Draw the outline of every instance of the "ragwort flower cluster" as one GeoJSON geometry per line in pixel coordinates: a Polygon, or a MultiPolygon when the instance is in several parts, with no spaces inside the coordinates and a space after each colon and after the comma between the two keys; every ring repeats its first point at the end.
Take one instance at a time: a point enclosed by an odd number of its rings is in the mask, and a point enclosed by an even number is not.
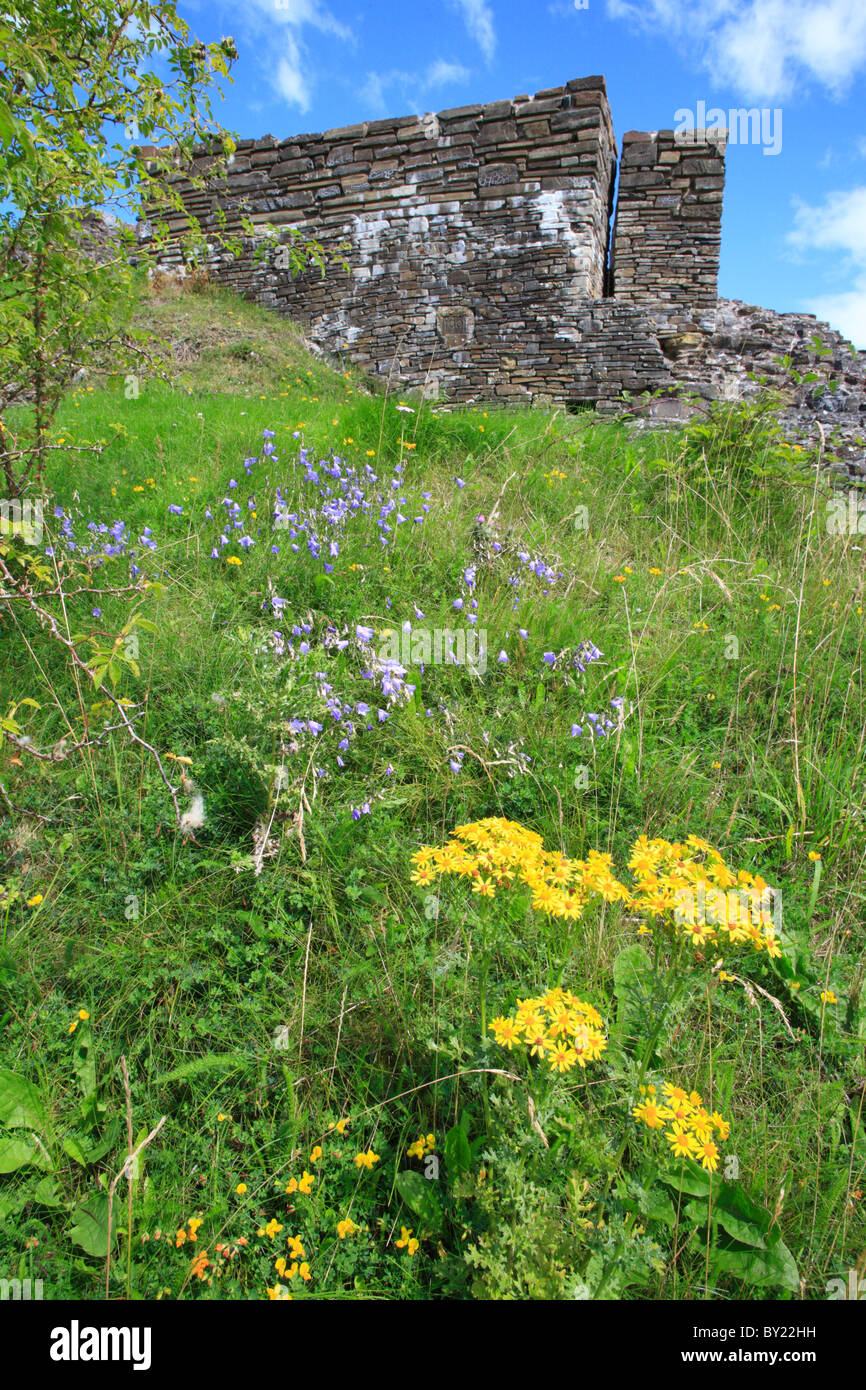
{"type": "Polygon", "coordinates": [[[698,1160],[705,1170],[713,1172],[718,1168],[719,1152],[714,1136],[726,1141],[730,1132],[730,1123],[717,1112],[710,1113],[704,1105],[700,1094],[695,1091],[688,1092],[665,1081],[662,1085],[663,1095],[659,1096],[655,1085],[640,1086],[640,1090],[643,1100],[631,1110],[635,1118],[651,1130],[663,1130],[674,1158],[698,1160]]]}
{"type": "Polygon", "coordinates": [[[614,875],[612,856],[591,849],[585,859],[570,859],[557,851],[545,851],[542,836],[504,818],[491,817],[457,827],[442,847],[423,846],[411,856],[414,869],[410,879],[419,886],[428,886],[443,875],[453,874],[470,881],[472,894],[491,899],[514,883],[530,888],[532,908],[556,918],[579,918],[592,895],[659,921],[676,938],[686,937],[696,949],[711,943],[745,944],[778,957],[781,953],[772,910],[774,890],[759,876],[744,870],[734,873],[717,850],[693,834],[683,842],[641,836],[635,841],[628,864],[634,879],[631,889],[614,875]]]}
{"type": "Polygon", "coordinates": [[[540,996],[519,1000],[514,1016],[494,1019],[488,1026],[493,1032],[497,1043],[511,1051],[516,1044],[529,1047],[529,1056],[543,1058],[554,1072],[566,1073],[576,1065],[584,1069],[587,1063],[598,1059],[607,1045],[602,1019],[596,1009],[567,990],[556,986],[540,996]]]}

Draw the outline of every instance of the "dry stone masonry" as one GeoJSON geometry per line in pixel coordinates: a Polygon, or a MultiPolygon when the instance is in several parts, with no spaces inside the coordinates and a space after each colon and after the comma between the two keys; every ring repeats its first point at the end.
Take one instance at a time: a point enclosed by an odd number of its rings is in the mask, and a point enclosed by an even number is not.
{"type": "MultiPolygon", "coordinates": [[[[171,240],[161,264],[182,269],[181,237],[195,223],[208,241],[209,273],[241,294],[293,317],[320,351],[343,356],[402,390],[414,388],[453,400],[554,401],[613,413],[629,398],[652,392],[640,408],[654,415],[681,415],[683,391],[705,398],[735,397],[757,388],[750,366],[773,366],[774,355],[792,351],[802,364],[848,380],[832,422],[850,433],[866,428],[863,357],[815,319],[775,315],[717,301],[725,149],[717,132],[630,132],[624,136],[617,189],[617,150],[603,77],[584,77],[530,96],[416,116],[371,121],[318,134],[241,141],[224,176],[209,176],[213,152],[198,150],[191,169],[170,176],[183,200],[184,214],[167,217],[171,240]],[[345,256],[349,269],[331,267],[323,280],[315,267],[293,278],[282,243],[298,232],[345,256]],[[257,230],[237,257],[223,250],[216,231],[242,233],[245,217],[257,230]],[[829,357],[817,359],[808,344],[816,332],[831,349],[829,357]]],[[[794,391],[791,404],[808,406],[807,393],[794,391]]]]}

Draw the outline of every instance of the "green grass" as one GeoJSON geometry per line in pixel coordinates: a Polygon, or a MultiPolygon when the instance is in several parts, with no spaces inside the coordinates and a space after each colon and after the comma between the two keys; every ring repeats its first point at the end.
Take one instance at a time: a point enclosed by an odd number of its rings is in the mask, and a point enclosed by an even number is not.
{"type": "MultiPolygon", "coordinates": [[[[138,674],[125,666],[116,689],[178,786],[181,810],[200,792],[206,821],[192,839],[180,835],[152,754],[129,740],[105,704],[19,599],[0,607],[0,713],[29,696],[15,717],[39,751],[82,736],[82,712],[99,743],[47,761],[7,740],[0,755],[6,903],[0,934],[0,1017],[5,1065],[34,1084],[48,1113],[50,1168],[24,1164],[0,1179],[0,1273],[32,1272],[52,1298],[104,1296],[104,1260],[71,1232],[79,1204],[108,1186],[126,1155],[127,1109],[119,1059],[128,1067],[133,1138],[165,1120],[136,1178],[128,1241],[126,1179],[116,1186],[111,1292],[262,1299],[288,1235],[301,1236],[313,1278],[291,1280],[293,1297],[562,1297],[615,1260],[624,1273],[605,1296],[644,1298],[824,1297],[827,1280],[863,1264],[864,808],[863,564],[857,537],[827,533],[827,487],[759,421],[737,416],[702,433],[647,435],[559,412],[433,407],[311,358],[291,325],[214,291],[144,299],[139,321],[178,346],[175,382],[87,380],[63,404],[48,483],[53,502],[88,519],[151,528],[158,548],[141,559],[143,577],[160,583],[131,601],[155,628],[139,632],[138,674]],[[738,982],[720,982],[709,956],[669,1009],[646,1073],[697,1089],[730,1119],[740,1185],[769,1214],[797,1265],[797,1291],[708,1269],[702,1242],[653,1220],[644,1138],[629,1115],[651,1019],[595,1068],[555,1083],[479,1034],[480,962],[488,957],[488,1018],[561,979],[614,1025],[627,997],[615,988],[616,956],[640,940],[634,915],[597,905],[564,927],[519,902],[478,909],[458,883],[437,897],[410,883],[411,853],[484,815],[520,821],[570,857],[609,851],[621,877],[636,836],[701,837],[782,891],[785,957],[724,955],[738,982]],[[313,709],[315,673],[300,662],[288,687],[251,657],[250,633],[272,628],[261,611],[272,591],[287,600],[278,625],[346,626],[455,628],[475,596],[489,658],[480,678],[460,667],[413,668],[416,695],[325,771],[289,755],[287,784],[275,798],[272,771],[291,700],[313,709]],[[381,548],[375,512],[349,525],[330,574],[303,549],[271,554],[264,468],[296,505],[310,492],[290,463],[302,443],[314,463],[336,455],[387,480],[402,463],[407,520],[381,548]],[[222,547],[204,512],[230,493],[243,509],[256,545],[222,547]],[[630,704],[622,729],[594,744],[570,729],[620,696],[630,704]],[[579,681],[541,659],[587,639],[605,654],[579,681]],[[405,1147],[434,1131],[441,1174],[416,1190],[400,1173],[425,1170],[405,1147]],[[466,587],[479,515],[492,516],[500,550],[466,587]],[[236,1252],[199,1281],[189,1259],[220,1242],[236,1252]],[[268,822],[275,852],[253,871],[253,831],[268,822]],[[242,463],[261,450],[263,429],[273,430],[280,466],[242,463]],[[517,552],[543,558],[559,577],[551,584],[528,574],[517,552]],[[175,1247],[175,1231],[200,1214],[197,1242],[175,1247]],[[415,1255],[394,1245],[404,1224],[424,1239],[415,1255]],[[306,1169],[318,1176],[309,1196],[284,1191],[306,1169]],[[336,1223],[349,1215],[363,1229],[340,1240],[336,1223]],[[371,1147],[381,1158],[370,1172],[352,1161],[371,1147]],[[342,1139],[327,1126],[351,1117],[342,1139]],[[273,1217],[284,1230],[258,1237],[273,1217]]],[[[68,594],[62,628],[109,646],[129,615],[129,595],[68,594]]],[[[95,588],[128,583],[124,559],[92,573],[95,588]]],[[[339,679],[361,699],[364,678],[347,658],[339,679]]],[[[82,588],[85,561],[64,572],[65,590],[82,588]]]]}

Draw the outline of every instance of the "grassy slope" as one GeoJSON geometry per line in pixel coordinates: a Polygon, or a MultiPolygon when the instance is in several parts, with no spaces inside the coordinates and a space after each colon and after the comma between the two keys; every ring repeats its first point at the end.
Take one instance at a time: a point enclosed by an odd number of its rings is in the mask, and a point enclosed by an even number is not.
{"type": "MultiPolygon", "coordinates": [[[[160,546],[145,566],[167,589],[140,609],[157,627],[141,638],[141,677],[117,687],[139,706],[150,743],[190,762],[207,820],[193,843],[173,834],[170,804],[151,761],[117,734],[82,760],[40,764],[6,746],[0,756],[8,874],[22,889],[4,924],[1,1010],[6,1063],[40,1082],[60,1128],[78,1121],[73,1047],[89,1031],[108,1117],[123,1117],[118,1058],[129,1064],[135,1130],[169,1116],[137,1194],[130,1285],[151,1298],[159,1288],[255,1298],[276,1277],[255,1230],[274,1214],[314,1252],[312,1291],[333,1295],[466,1293],[458,1222],[441,1260],[433,1240],[411,1261],[386,1240],[408,1218],[392,1190],[406,1144],[464,1112],[478,1137],[481,1097],[474,1079],[431,1087],[436,1077],[504,1059],[492,1043],[478,1047],[475,927],[457,892],[434,915],[409,880],[409,854],[469,818],[499,814],[525,823],[571,855],[610,850],[622,874],[635,835],[703,836],[783,890],[786,925],[814,948],[816,978],[804,981],[813,1012],[750,959],[744,973],[781,996],[794,1036],[773,1006],[728,983],[679,1011],[664,1044],[664,1075],[702,1089],[734,1122],[739,1169],[756,1199],[774,1209],[810,1297],[822,1296],[827,1276],[856,1263],[865,1235],[856,1198],[865,1152],[846,1143],[860,1099],[850,1062],[817,1042],[820,985],[836,987],[840,1026],[850,1025],[864,950],[862,553],[823,527],[823,491],[765,486],[740,473],[684,468],[677,437],[631,439],[622,428],[539,412],[397,410],[356,378],[309,358],[292,327],[221,294],[148,300],[142,321],[180,343],[174,386],[148,382],[129,400],[120,381],[83,385],[62,409],[62,438],[107,441],[102,454],[76,453],[50,479],[56,502],[101,520],[151,527],[160,546]],[[478,574],[478,620],[488,633],[489,665],[482,681],[446,667],[418,674],[420,709],[393,715],[309,801],[302,858],[289,814],[300,802],[293,788],[274,822],[280,851],[257,878],[246,863],[255,823],[267,809],[263,691],[235,633],[258,623],[270,583],[288,602],[287,614],[398,627],[421,607],[428,627],[453,627],[476,516],[493,512],[508,555],[525,547],[562,577],[513,588],[507,559],[478,574]],[[430,493],[424,526],[406,524],[383,553],[372,522],[354,527],[329,576],[304,554],[271,554],[262,534],[237,567],[209,557],[217,531],[202,519],[228,492],[267,515],[260,463],[247,480],[242,459],[261,452],[262,429],[274,429],[285,480],[299,441],[319,460],[330,451],[388,476],[399,461],[413,515],[430,493]],[[205,1220],[198,1249],[250,1238],[213,1286],[188,1280],[187,1253],[156,1239],[199,1211],[205,1220]],[[635,702],[621,735],[595,747],[570,736],[573,722],[618,695],[635,702]],[[604,652],[580,690],[547,671],[540,656],[590,638],[604,652]],[[308,1168],[321,1174],[312,1195],[287,1214],[285,1182],[308,1168]],[[355,1243],[334,1238],[335,1222],[348,1213],[369,1228],[355,1243]],[[372,1147],[383,1157],[373,1173],[352,1164],[354,1152],[372,1147]],[[342,1148],[327,1127],[343,1114],[353,1118],[342,1148]],[[310,1164],[310,1146],[327,1134],[324,1167],[310,1164]],[[349,809],[371,797],[374,814],[354,822],[349,809]],[[823,855],[816,903],[810,848],[823,855]],[[91,1014],[70,1039],[68,1025],[80,1008],[91,1014]],[[516,750],[530,758],[527,773],[515,775],[516,750]]],[[[635,923],[614,909],[594,910],[568,938],[533,915],[502,935],[490,981],[493,1012],[550,983],[566,955],[565,979],[611,1014],[612,960],[635,936],[635,923]]],[[[35,625],[2,619],[2,709],[27,694],[41,703],[27,730],[44,747],[75,726],[79,698],[57,655],[35,625]],[[41,661],[38,670],[19,658],[21,630],[41,661]]],[[[542,1123],[554,1135],[563,1190],[551,1196],[559,1229],[571,1231],[578,1210],[563,1173],[596,1181],[629,1119],[615,1105],[584,1118],[588,1101],[576,1081],[570,1102],[546,1097],[542,1123]]],[[[101,1265],[70,1246],[60,1214],[30,1200],[0,1231],[0,1268],[19,1260],[24,1239],[52,1295],[99,1296],[101,1265]]],[[[506,1225],[547,1232],[550,1211],[515,1192],[544,1177],[521,1087],[502,1081],[491,1096],[497,1121],[527,1132],[516,1152],[495,1155],[506,1225]]],[[[665,1262],[642,1296],[701,1296],[702,1262],[665,1262]]],[[[91,601],[71,600],[73,628],[117,633],[127,610],[109,597],[95,619],[91,601]]],[[[58,1190],[69,1199],[122,1154],[118,1135],[86,1174],[64,1159],[58,1190]]],[[[460,1217],[477,1236],[486,1195],[460,1217]]],[[[757,1295],[729,1279],[726,1293],[757,1295]]]]}

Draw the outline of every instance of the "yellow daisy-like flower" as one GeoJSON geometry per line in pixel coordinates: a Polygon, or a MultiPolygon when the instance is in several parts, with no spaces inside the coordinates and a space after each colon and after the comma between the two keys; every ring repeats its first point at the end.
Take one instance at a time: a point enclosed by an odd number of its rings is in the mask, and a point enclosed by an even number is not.
{"type": "Polygon", "coordinates": [[[696,1156],[705,1170],[715,1172],[718,1166],[719,1150],[715,1143],[708,1137],[702,1137],[698,1140],[696,1156]]]}
{"type": "Polygon", "coordinates": [[[667,1137],[674,1155],[680,1158],[694,1157],[698,1150],[698,1145],[691,1130],[682,1125],[677,1124],[668,1133],[667,1137]]]}
{"type": "Polygon", "coordinates": [[[652,1129],[663,1128],[666,1121],[665,1113],[659,1103],[648,1100],[633,1108],[632,1113],[634,1117],[652,1129]]]}
{"type": "Polygon", "coordinates": [[[494,1032],[497,1043],[511,1050],[515,1043],[520,1042],[520,1033],[514,1021],[508,1018],[502,1017],[493,1020],[488,1026],[490,1030],[494,1032]]]}

